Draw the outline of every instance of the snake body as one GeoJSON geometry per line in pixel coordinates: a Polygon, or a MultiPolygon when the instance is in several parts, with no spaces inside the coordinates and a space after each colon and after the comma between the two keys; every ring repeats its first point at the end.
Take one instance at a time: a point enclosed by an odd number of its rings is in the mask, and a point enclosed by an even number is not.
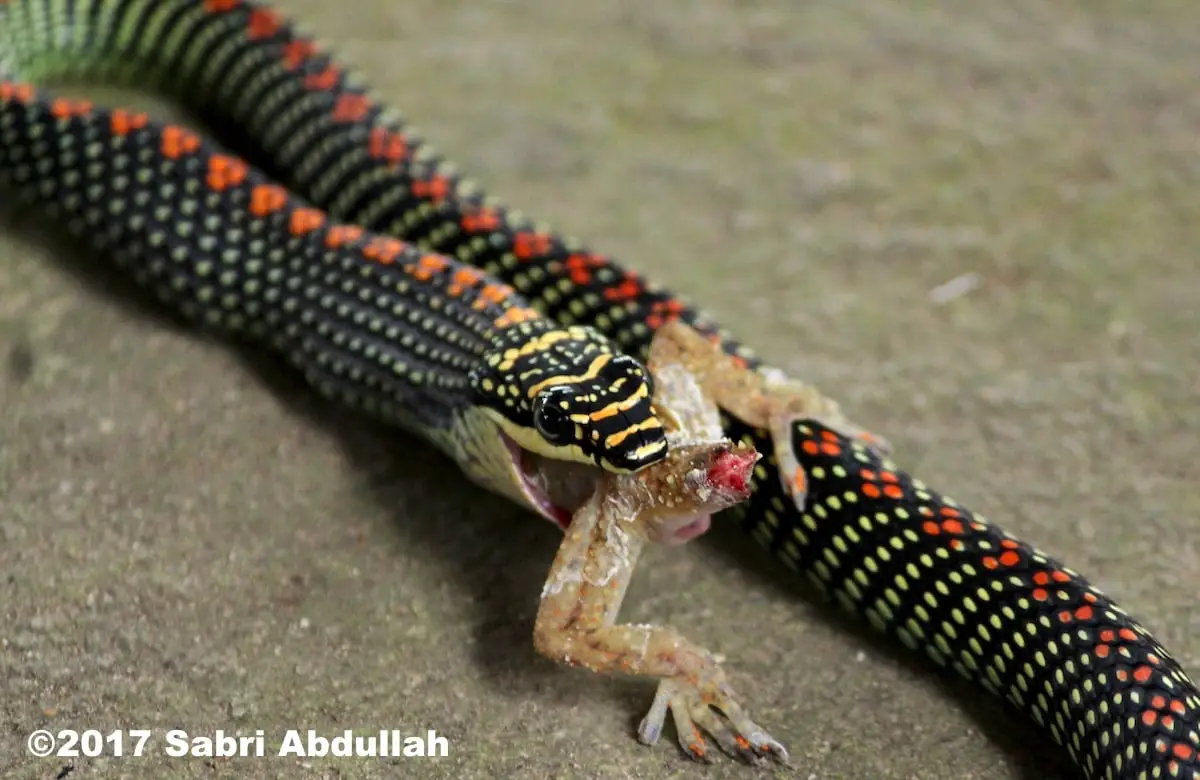
{"type": "MultiPolygon", "coordinates": [[[[321,391],[414,428],[459,458],[484,461],[476,475],[510,470],[495,430],[566,457],[628,470],[659,456],[652,413],[646,407],[623,422],[647,428],[602,454],[550,425],[540,430],[531,407],[513,411],[494,395],[513,371],[487,376],[509,354],[555,354],[541,378],[573,376],[573,399],[643,382],[640,366],[620,353],[642,358],[657,327],[677,317],[708,336],[748,369],[767,369],[758,358],[689,303],[613,260],[510,211],[462,177],[308,37],[268,6],[237,0],[0,0],[0,178],[13,189],[51,206],[76,231],[123,260],[130,273],[192,319],[255,337],[287,354],[321,391]],[[40,83],[62,74],[136,83],[168,92],[224,126],[234,126],[258,168],[252,168],[180,127],[158,125],[142,115],[53,97],[40,83]]],[[[725,414],[725,431],[762,451],[751,501],[739,509],[746,531],[834,599],[901,643],[1012,703],[1064,747],[1086,776],[1096,778],[1200,778],[1200,695],[1190,678],[1149,632],[1078,574],[901,470],[894,462],[812,419],[794,423],[788,457],[778,457],[769,434],[725,414]],[[785,486],[804,482],[799,507],[785,486]]],[[[610,398],[584,412],[626,401],[610,398]]]]}

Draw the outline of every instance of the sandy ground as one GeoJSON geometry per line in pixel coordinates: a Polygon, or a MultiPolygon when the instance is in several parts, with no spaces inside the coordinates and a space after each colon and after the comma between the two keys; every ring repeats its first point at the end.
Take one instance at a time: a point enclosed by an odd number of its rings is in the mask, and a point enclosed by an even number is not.
{"type": "MultiPolygon", "coordinates": [[[[879,0],[825,2],[694,0],[683,15],[675,4],[363,0],[355,5],[296,0],[283,4],[329,41],[447,152],[498,195],[689,293],[782,367],[823,387],[895,442],[903,465],[1081,570],[1146,622],[1192,671],[1200,671],[1200,556],[1194,538],[1200,347],[1200,172],[1198,7],[1172,2],[975,2],[907,10],[879,0]]],[[[556,531],[472,488],[428,448],[323,408],[287,373],[170,325],[90,254],[9,216],[0,246],[0,776],[9,777],[245,777],[560,777],[1039,778],[1064,776],[1060,754],[1030,725],[819,605],[738,534],[722,528],[701,544],[651,554],[627,603],[630,620],[668,622],[722,654],[756,716],[792,748],[796,768],[762,773],[725,762],[705,770],[686,764],[669,744],[646,750],[631,738],[652,687],[559,668],[535,655],[529,638],[541,582],[556,545],[556,531]],[[437,760],[29,760],[22,739],[33,728],[156,728],[156,750],[166,729],[435,729],[451,741],[450,757],[437,760]]]]}

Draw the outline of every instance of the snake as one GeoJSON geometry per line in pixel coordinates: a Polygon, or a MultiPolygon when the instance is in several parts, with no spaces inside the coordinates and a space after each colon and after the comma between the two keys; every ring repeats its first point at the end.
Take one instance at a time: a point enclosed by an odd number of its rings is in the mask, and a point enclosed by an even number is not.
{"type": "MultiPolygon", "coordinates": [[[[653,383],[642,362],[656,329],[678,319],[705,335],[747,371],[772,371],[761,358],[688,300],[616,260],[505,205],[457,169],[312,35],[270,5],[246,0],[0,0],[0,186],[101,251],[172,310],[200,326],[254,341],[285,357],[318,392],[418,434],[452,456],[471,478],[562,525],[564,518],[524,473],[525,452],[626,473],[658,461],[667,452],[663,430],[649,399],[653,383]],[[57,95],[47,84],[63,77],[144,88],[172,96],[230,136],[224,144],[144,113],[57,95]]],[[[723,411],[724,432],[760,451],[750,501],[735,509],[740,527],[816,589],[906,648],[1012,705],[1062,748],[1086,778],[1200,778],[1200,691],[1179,663],[1151,632],[1077,572],[901,469],[891,457],[814,419],[796,420],[784,441],[723,411]]]]}

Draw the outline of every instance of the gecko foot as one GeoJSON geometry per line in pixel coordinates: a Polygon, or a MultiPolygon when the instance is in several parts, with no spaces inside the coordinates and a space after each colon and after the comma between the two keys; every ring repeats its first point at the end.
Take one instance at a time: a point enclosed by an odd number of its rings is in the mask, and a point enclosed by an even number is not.
{"type": "Polygon", "coordinates": [[[652,746],[660,738],[667,713],[671,714],[681,747],[690,759],[706,763],[713,761],[705,739],[705,733],[727,754],[751,764],[760,764],[769,758],[783,764],[788,764],[788,752],[783,745],[750,719],[734,699],[732,691],[723,683],[711,701],[697,688],[675,679],[664,679],[659,683],[654,700],[638,729],[639,741],[652,746]]]}
{"type": "MultiPolygon", "coordinates": [[[[837,403],[812,386],[790,377],[776,369],[763,368],[751,369],[724,352],[720,346],[681,321],[675,320],[661,327],[651,344],[648,364],[653,372],[659,366],[680,365],[701,387],[705,395],[724,411],[746,424],[766,431],[772,442],[783,489],[802,512],[806,506],[808,476],[799,464],[811,451],[798,453],[793,449],[794,431],[806,421],[819,422],[830,431],[829,436],[841,435],[860,442],[880,458],[889,455],[892,448],[888,441],[847,419],[837,403]]],[[[829,450],[835,446],[832,441],[805,442],[805,447],[829,450]]],[[[665,371],[655,371],[656,378],[665,371]]]]}

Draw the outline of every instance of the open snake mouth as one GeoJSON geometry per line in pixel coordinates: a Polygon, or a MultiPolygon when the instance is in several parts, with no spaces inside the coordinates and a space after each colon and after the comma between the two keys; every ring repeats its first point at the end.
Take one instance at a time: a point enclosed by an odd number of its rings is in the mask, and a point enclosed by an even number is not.
{"type": "Polygon", "coordinates": [[[522,492],[527,502],[540,514],[564,530],[568,528],[575,512],[584,504],[597,488],[602,472],[598,467],[547,458],[522,448],[515,440],[501,432],[501,436],[510,453],[514,471],[518,476],[522,492]]]}
{"type": "MultiPolygon", "coordinates": [[[[604,473],[599,467],[548,458],[524,449],[515,440],[500,432],[512,459],[512,467],[523,497],[528,505],[565,531],[570,525],[575,514],[598,490],[604,473]]],[[[757,453],[735,455],[727,453],[715,462],[703,476],[710,486],[711,511],[720,511],[726,504],[716,500],[719,494],[742,495],[747,489],[750,471],[758,457],[757,453]]],[[[655,519],[651,536],[656,541],[669,545],[681,544],[706,533],[711,527],[712,515],[702,509],[700,514],[666,514],[655,519]]]]}

